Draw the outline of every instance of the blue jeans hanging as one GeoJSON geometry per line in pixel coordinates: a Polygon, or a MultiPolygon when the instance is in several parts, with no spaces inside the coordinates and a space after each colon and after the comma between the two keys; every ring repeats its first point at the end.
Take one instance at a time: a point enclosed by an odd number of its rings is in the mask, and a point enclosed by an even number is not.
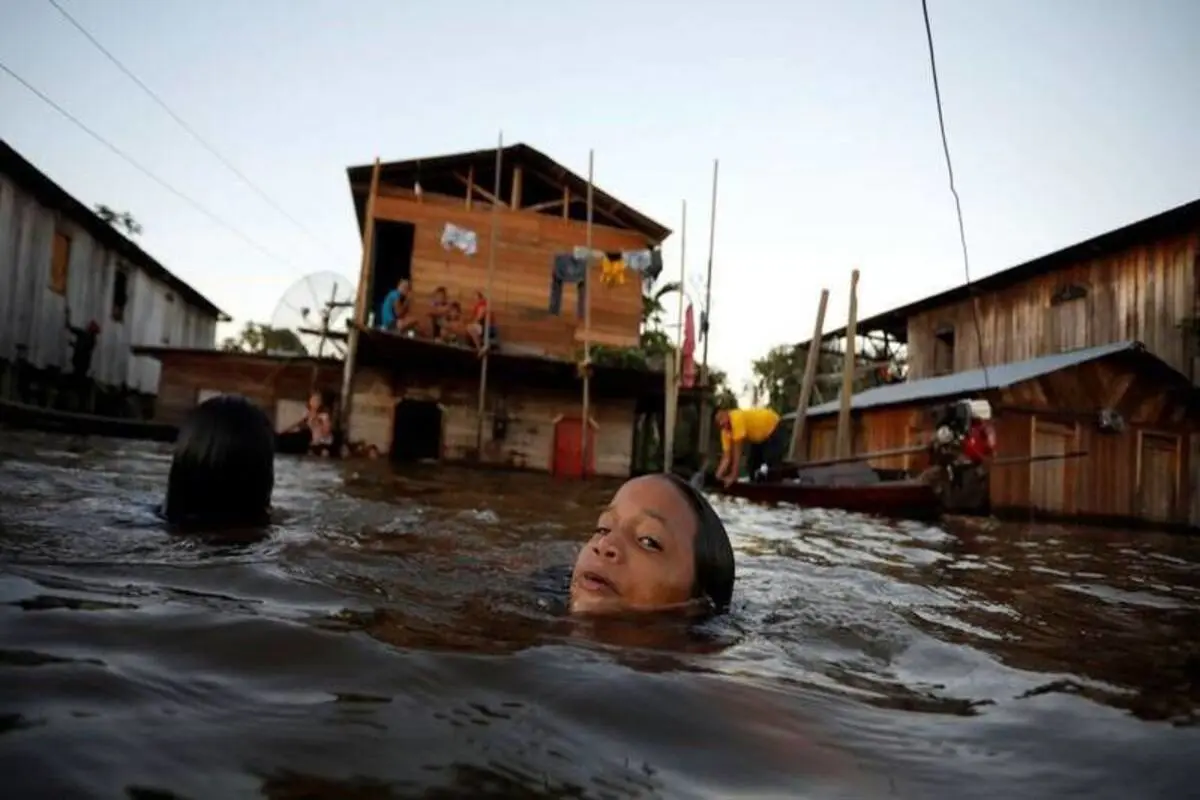
{"type": "Polygon", "coordinates": [[[572,283],[577,284],[577,314],[579,319],[583,319],[585,315],[587,264],[585,260],[576,258],[571,254],[559,254],[554,257],[551,280],[548,312],[556,316],[560,314],[563,288],[564,283],[572,283]]]}

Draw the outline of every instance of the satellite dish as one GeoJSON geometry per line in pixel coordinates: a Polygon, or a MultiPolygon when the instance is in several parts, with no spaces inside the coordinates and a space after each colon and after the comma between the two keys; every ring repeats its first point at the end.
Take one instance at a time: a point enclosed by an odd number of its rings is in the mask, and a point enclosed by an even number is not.
{"type": "Polygon", "coordinates": [[[349,326],[353,316],[355,297],[353,285],[341,275],[330,271],[308,274],[286,290],[279,301],[273,314],[268,335],[267,352],[274,354],[309,355],[319,358],[329,356],[344,356],[349,326]]]}

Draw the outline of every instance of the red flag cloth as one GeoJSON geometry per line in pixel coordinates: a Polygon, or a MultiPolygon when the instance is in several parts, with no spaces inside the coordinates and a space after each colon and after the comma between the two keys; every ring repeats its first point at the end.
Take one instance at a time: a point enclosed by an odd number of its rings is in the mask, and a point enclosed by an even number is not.
{"type": "Polygon", "coordinates": [[[696,335],[692,305],[689,303],[685,312],[683,331],[683,340],[681,348],[682,362],[680,381],[682,388],[690,388],[695,385],[696,373],[694,354],[696,343],[696,335]]]}

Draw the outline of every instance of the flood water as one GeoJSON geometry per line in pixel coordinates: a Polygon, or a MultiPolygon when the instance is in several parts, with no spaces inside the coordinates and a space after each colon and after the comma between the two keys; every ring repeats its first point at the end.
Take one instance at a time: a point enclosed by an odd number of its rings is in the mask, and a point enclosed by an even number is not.
{"type": "Polygon", "coordinates": [[[740,570],[733,613],[694,630],[645,624],[584,625],[561,616],[543,568],[570,563],[614,485],[579,485],[532,475],[278,459],[276,502],[281,518],[264,539],[215,541],[168,534],[154,515],[170,459],[166,446],[0,431],[0,783],[5,798],[631,797],[1178,798],[1196,795],[1194,757],[1200,748],[1200,539],[969,521],[936,526],[875,521],[842,513],[716,503],[732,534],[740,570]]]}

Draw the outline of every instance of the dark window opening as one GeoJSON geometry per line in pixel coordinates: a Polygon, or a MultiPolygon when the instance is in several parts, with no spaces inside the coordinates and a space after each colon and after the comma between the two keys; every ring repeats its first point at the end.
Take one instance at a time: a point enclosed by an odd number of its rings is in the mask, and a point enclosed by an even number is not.
{"type": "Polygon", "coordinates": [[[934,345],[934,362],[933,367],[934,375],[945,375],[954,372],[955,354],[955,332],[953,327],[939,329],[935,334],[934,345]]]}
{"type": "Polygon", "coordinates": [[[114,278],[111,316],[113,321],[119,322],[123,322],[125,317],[125,311],[128,301],[128,274],[126,270],[118,268],[115,273],[114,278]]]}
{"type": "MultiPolygon", "coordinates": [[[[388,292],[395,288],[400,280],[412,278],[412,263],[415,235],[415,226],[411,223],[381,220],[377,220],[375,224],[371,288],[371,302],[369,308],[378,317],[384,299],[388,292]]],[[[417,292],[422,290],[418,287],[413,287],[417,292]]]]}
{"type": "Polygon", "coordinates": [[[391,449],[391,460],[399,462],[408,462],[424,460],[437,460],[441,457],[442,439],[442,411],[437,402],[405,399],[397,403],[394,410],[393,425],[393,437],[391,449]]]}

